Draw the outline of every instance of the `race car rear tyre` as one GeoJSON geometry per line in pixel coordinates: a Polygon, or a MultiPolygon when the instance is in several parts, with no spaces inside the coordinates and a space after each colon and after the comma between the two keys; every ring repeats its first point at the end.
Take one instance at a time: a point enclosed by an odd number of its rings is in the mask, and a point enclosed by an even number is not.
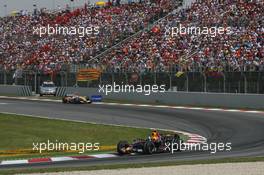
{"type": "Polygon", "coordinates": [[[153,142],[149,141],[148,141],[144,143],[144,145],[143,149],[145,154],[152,154],[155,150],[155,146],[153,142]]]}
{"type": "Polygon", "coordinates": [[[64,97],[62,100],[63,103],[67,103],[67,101],[64,97]]]}
{"type": "Polygon", "coordinates": [[[126,151],[125,153],[123,149],[129,147],[129,143],[126,141],[120,141],[117,145],[117,152],[121,155],[126,154],[126,151]]]}
{"type": "Polygon", "coordinates": [[[180,140],[180,136],[177,134],[174,135],[174,140],[180,140]]]}
{"type": "Polygon", "coordinates": [[[182,140],[181,140],[179,135],[177,134],[175,134],[173,141],[172,139],[173,148],[174,150],[179,152],[180,151],[181,151],[180,147],[181,149],[183,142],[182,140]]]}

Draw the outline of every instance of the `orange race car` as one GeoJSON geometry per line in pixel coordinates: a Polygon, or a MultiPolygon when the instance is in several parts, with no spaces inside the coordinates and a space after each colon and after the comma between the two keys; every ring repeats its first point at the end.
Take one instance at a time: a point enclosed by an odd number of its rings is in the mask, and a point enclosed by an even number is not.
{"type": "Polygon", "coordinates": [[[67,95],[62,98],[62,102],[64,103],[77,104],[88,104],[92,103],[88,96],[81,96],[73,94],[68,94],[70,95],[67,95]]]}

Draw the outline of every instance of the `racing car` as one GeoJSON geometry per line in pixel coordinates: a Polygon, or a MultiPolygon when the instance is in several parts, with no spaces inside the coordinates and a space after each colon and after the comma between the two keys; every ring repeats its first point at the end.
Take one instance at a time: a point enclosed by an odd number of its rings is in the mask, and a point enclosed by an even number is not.
{"type": "MultiPolygon", "coordinates": [[[[178,134],[170,135],[169,134],[165,135],[161,135],[156,131],[152,131],[151,137],[149,137],[146,139],[135,139],[132,144],[130,144],[126,141],[120,141],[117,145],[117,150],[118,154],[122,155],[126,154],[137,153],[145,154],[162,153],[170,152],[171,150],[171,146],[172,144],[176,145],[176,144],[180,145],[183,142],[178,134]]],[[[174,150],[175,151],[180,151],[179,147],[178,145],[175,149],[173,146],[174,150]]]]}
{"type": "Polygon", "coordinates": [[[67,95],[62,98],[62,102],[64,103],[77,104],[89,104],[91,103],[91,99],[90,101],[89,97],[85,96],[81,96],[74,94],[69,94],[67,95]]]}

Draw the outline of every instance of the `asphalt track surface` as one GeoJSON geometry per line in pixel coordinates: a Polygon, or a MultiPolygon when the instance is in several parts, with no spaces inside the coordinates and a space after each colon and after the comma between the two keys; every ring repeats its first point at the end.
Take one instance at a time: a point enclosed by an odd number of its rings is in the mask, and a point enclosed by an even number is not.
{"type": "Polygon", "coordinates": [[[98,104],[82,105],[76,105],[48,102],[14,100],[0,99],[0,112],[6,112],[42,116],[52,118],[57,118],[82,121],[109,124],[115,124],[142,127],[169,129],[191,132],[204,136],[208,139],[208,143],[215,142],[232,143],[232,151],[217,152],[215,155],[205,151],[196,151],[180,152],[173,154],[136,155],[102,159],[93,159],[73,161],[58,162],[34,164],[5,166],[0,169],[12,168],[39,168],[62,167],[75,167],[114,164],[139,163],[152,162],[173,161],[198,160],[234,157],[264,156],[264,114],[247,113],[239,112],[207,111],[180,109],[129,106],[109,105],[98,104]]]}

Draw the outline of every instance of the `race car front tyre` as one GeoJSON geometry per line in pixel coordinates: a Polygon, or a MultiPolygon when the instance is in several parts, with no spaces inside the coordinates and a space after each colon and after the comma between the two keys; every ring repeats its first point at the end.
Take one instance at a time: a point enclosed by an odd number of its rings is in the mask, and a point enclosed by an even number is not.
{"type": "Polygon", "coordinates": [[[120,141],[117,145],[117,152],[121,155],[126,154],[125,150],[128,146],[129,148],[129,143],[126,141],[120,141]]]}
{"type": "Polygon", "coordinates": [[[148,141],[144,143],[144,145],[143,150],[145,154],[152,154],[155,150],[155,146],[153,142],[152,141],[148,141]]]}

